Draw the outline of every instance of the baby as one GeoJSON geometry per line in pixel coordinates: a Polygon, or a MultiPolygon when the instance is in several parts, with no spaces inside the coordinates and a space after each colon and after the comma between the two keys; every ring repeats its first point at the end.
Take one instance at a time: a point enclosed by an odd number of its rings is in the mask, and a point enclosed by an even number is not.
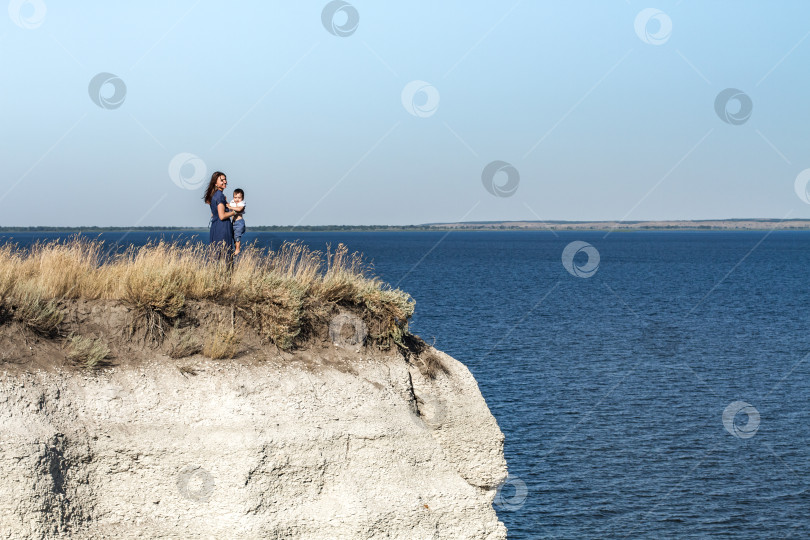
{"type": "Polygon", "coordinates": [[[244,191],[241,189],[235,189],[233,192],[233,200],[228,205],[229,209],[239,212],[233,219],[233,226],[235,245],[235,250],[234,255],[238,255],[240,253],[241,243],[241,238],[244,234],[246,229],[243,217],[245,204],[244,199],[244,191]]]}

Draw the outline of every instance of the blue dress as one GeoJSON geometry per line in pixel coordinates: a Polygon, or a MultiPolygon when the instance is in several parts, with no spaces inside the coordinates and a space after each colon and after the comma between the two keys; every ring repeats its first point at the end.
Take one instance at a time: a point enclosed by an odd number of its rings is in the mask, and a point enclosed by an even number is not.
{"type": "Polygon", "coordinates": [[[218,190],[213,194],[211,201],[210,206],[213,217],[210,228],[210,243],[224,242],[224,245],[229,248],[234,246],[234,241],[233,226],[230,219],[220,220],[217,208],[219,204],[225,205],[227,212],[227,201],[222,191],[218,190]]]}

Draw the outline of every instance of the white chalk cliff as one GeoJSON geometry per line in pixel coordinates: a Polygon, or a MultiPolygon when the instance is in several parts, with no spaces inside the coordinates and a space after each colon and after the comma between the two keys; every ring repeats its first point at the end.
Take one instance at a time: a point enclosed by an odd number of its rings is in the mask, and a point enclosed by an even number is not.
{"type": "Polygon", "coordinates": [[[343,363],[304,362],[189,361],[195,373],[178,370],[178,364],[165,358],[141,365],[121,366],[96,372],[74,370],[0,371],[0,539],[86,538],[255,539],[401,538],[406,539],[503,539],[507,532],[491,507],[497,488],[506,477],[502,435],[470,372],[458,361],[437,352],[448,371],[431,380],[398,355],[372,355],[366,351],[347,353],[343,363]]]}

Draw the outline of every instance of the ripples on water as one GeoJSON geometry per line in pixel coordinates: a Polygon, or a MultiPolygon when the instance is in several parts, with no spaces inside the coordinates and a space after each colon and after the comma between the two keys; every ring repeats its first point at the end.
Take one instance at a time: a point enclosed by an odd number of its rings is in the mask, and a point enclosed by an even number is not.
{"type": "MultiPolygon", "coordinates": [[[[247,240],[274,247],[284,240],[301,239],[316,249],[342,242],[373,260],[377,274],[411,293],[418,303],[411,330],[468,365],[506,437],[505,451],[511,474],[526,485],[525,501],[516,490],[519,482],[504,487],[499,517],[508,525],[510,538],[658,538],[720,536],[738,538],[806,538],[810,536],[808,439],[810,383],[810,286],[810,232],[783,232],[762,232],[662,232],[600,233],[499,232],[381,233],[248,233],[247,240]],[[586,240],[598,249],[602,261],[594,277],[573,278],[561,265],[562,249],[573,240],[586,240]],[[722,412],[734,401],[748,402],[760,413],[760,426],[751,438],[736,438],[723,427],[722,412]]],[[[146,233],[129,233],[125,242],[144,243],[146,233]]],[[[25,243],[35,235],[14,234],[15,240],[25,243]]],[[[123,233],[106,233],[102,237],[113,242],[123,233]]]]}

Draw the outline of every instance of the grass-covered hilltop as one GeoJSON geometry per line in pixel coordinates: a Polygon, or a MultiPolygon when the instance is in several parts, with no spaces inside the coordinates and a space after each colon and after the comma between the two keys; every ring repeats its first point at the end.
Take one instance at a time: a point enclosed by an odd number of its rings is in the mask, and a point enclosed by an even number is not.
{"type": "Polygon", "coordinates": [[[507,477],[502,434],[469,370],[461,362],[429,346],[407,330],[415,305],[411,297],[374,277],[360,255],[341,245],[318,253],[299,243],[285,244],[275,251],[245,249],[233,268],[213,260],[204,244],[158,242],[141,247],[121,247],[78,239],[27,246],[0,245],[0,477],[0,539],[15,539],[268,538],[302,539],[431,537],[506,540],[506,530],[493,508],[493,499],[507,477]]]}
{"type": "MultiPolygon", "coordinates": [[[[54,241],[21,248],[14,244],[0,245],[0,364],[57,364],[92,368],[157,353],[176,359],[202,354],[210,358],[231,358],[273,350],[276,354],[326,344],[331,322],[340,316],[362,326],[366,345],[381,349],[396,349],[427,367],[432,360],[420,357],[424,343],[408,333],[408,322],[414,311],[414,302],[408,293],[392,288],[373,275],[359,253],[350,253],[344,244],[324,252],[313,251],[299,243],[286,243],[274,252],[246,246],[232,269],[210,257],[208,245],[159,242],[115,252],[99,241],[75,239],[54,241]]],[[[347,323],[343,335],[359,331],[347,323]]]]}

